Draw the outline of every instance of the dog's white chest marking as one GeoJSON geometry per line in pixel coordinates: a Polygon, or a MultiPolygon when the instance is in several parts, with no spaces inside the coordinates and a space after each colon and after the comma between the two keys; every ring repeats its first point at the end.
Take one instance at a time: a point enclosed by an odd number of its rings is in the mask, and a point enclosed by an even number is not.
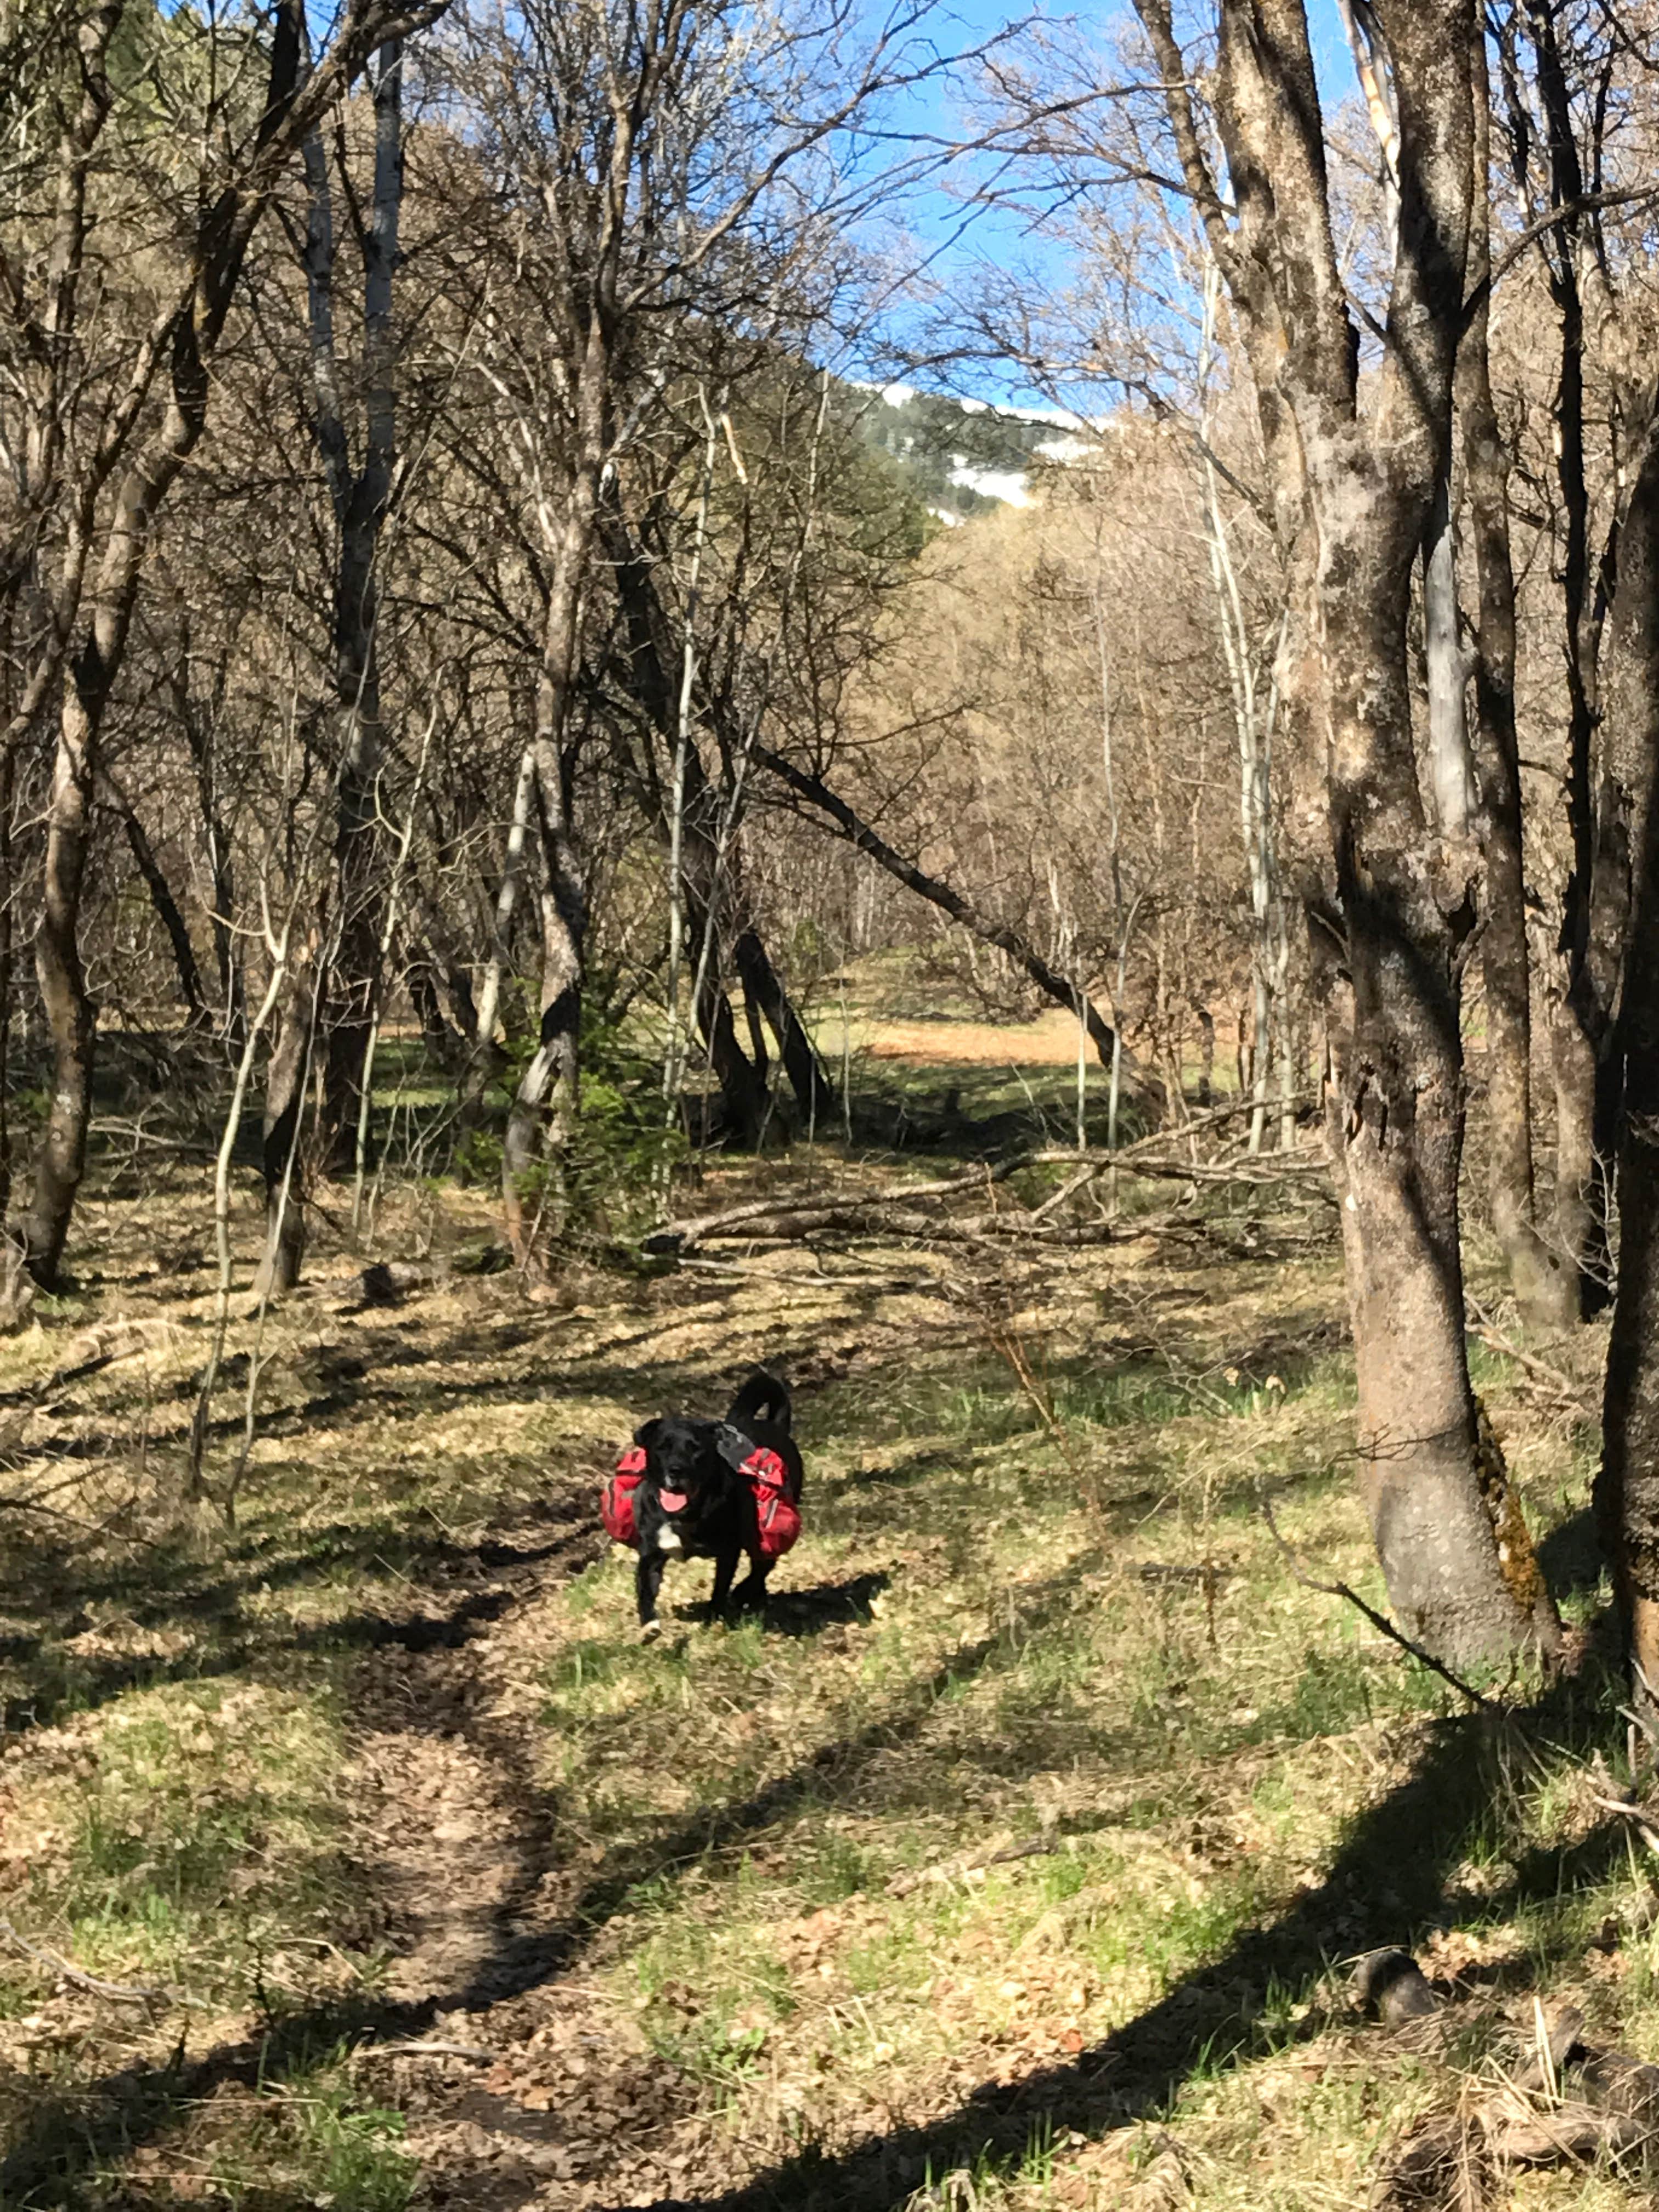
{"type": "Polygon", "coordinates": [[[664,1553],[681,1553],[683,1547],[677,1532],[670,1527],[664,1527],[659,1533],[658,1547],[664,1553]]]}

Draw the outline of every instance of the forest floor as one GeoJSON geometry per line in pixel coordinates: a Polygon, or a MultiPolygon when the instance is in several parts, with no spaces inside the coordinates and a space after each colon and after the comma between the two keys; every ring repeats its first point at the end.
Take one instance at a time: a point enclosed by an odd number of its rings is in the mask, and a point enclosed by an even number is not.
{"type": "MultiPolygon", "coordinates": [[[[1350,1472],[1352,1382],[1328,1208],[1164,1215],[1101,1249],[973,1272],[958,1252],[783,1253],[651,1279],[584,1272],[537,1303],[509,1275],[443,1280],[389,1312],[356,1304],[357,1256],[325,1236],[307,1288],[264,1324],[255,1437],[234,1521],[185,1496],[185,1445],[211,1323],[210,1225],[195,1181],[88,1209],[82,1288],[0,1352],[1,1504],[0,1532],[0,2206],[49,2207],[646,2208],[720,2212],[1365,2205],[1387,2146],[1531,2039],[1534,1996],[1571,2001],[1624,2049],[1659,2057],[1659,1929],[1628,1826],[1599,1806],[1624,1751],[1601,1660],[1583,1442],[1480,1346],[1480,1378],[1588,1650],[1573,1680],[1507,1686],[1514,1717],[1479,1716],[1343,1605],[1294,1582],[1260,1514],[1263,1495],[1310,1571],[1381,1598],[1350,1472]],[[712,1412],[754,1359],[791,1379],[807,1462],[806,1524],[763,1623],[704,1625],[705,1568],[671,1572],[665,1638],[639,1645],[627,1558],[602,1548],[599,1483],[637,1420],[668,1405],[712,1412]],[[1381,1942],[1412,1945],[1448,2001],[1440,2040],[1394,2037],[1353,2009],[1346,1962],[1381,1942]]],[[[379,1252],[463,1242],[492,1225],[483,1199],[447,1188],[382,1209],[379,1252]]],[[[216,1480],[235,1456],[255,1326],[240,1297],[208,1459],[216,1480]]],[[[1554,2172],[1518,2185],[1523,2206],[1629,2203],[1616,2176],[1554,2172]]],[[[712,1175],[709,1199],[824,1170],[795,1158],[712,1175]]]]}

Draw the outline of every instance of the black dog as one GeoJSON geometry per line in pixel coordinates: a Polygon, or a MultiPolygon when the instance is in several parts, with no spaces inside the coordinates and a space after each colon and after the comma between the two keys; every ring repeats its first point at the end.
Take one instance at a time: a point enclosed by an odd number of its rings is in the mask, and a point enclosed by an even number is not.
{"type": "Polygon", "coordinates": [[[642,1636],[659,1633],[656,1601],[668,1560],[672,1556],[714,1559],[715,1570],[708,1617],[718,1618],[730,1607],[763,1606],[771,1560],[763,1556],[754,1484],[741,1468],[757,1445],[768,1448],[783,1462],[790,1500],[799,1503],[803,1482],[802,1460],[792,1437],[790,1395],[782,1382],[757,1368],[744,1384],[722,1422],[675,1414],[649,1420],[637,1430],[633,1442],[646,1453],[647,1465],[635,1495],[638,1555],[635,1595],[642,1636]],[[732,1583],[739,1556],[749,1556],[750,1570],[734,1593],[732,1583]]]}

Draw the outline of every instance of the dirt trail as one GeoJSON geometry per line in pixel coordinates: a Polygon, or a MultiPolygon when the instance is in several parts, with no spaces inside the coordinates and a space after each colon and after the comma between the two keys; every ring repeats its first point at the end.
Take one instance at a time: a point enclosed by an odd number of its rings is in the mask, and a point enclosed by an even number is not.
{"type": "Polygon", "coordinates": [[[624,2139],[647,2202],[671,2176],[651,2159],[635,2115],[650,2109],[657,2131],[670,2116],[642,2040],[580,1968],[580,1933],[569,1916],[582,1871],[556,1863],[552,1796],[538,1784],[537,1674],[546,1644],[538,1622],[556,1591],[601,1549],[590,1498],[571,1499],[570,1537],[545,1558],[459,1591],[458,1631],[434,1636],[423,1650],[391,1641],[364,1661],[356,1686],[351,1844],[398,1957],[384,1992],[386,2023],[431,2050],[391,2057],[364,2045],[357,2065],[382,2096],[404,2111],[422,2175],[418,2203],[481,2208],[580,2206],[617,2199],[624,2139]]]}

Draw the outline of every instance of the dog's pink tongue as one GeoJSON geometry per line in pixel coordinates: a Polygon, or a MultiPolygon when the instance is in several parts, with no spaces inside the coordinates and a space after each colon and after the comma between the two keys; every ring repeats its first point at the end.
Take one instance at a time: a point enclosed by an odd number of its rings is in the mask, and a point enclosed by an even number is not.
{"type": "Polygon", "coordinates": [[[672,1513],[684,1509],[687,1501],[685,1493],[664,1489],[659,1491],[659,1500],[665,1510],[672,1513]]]}

